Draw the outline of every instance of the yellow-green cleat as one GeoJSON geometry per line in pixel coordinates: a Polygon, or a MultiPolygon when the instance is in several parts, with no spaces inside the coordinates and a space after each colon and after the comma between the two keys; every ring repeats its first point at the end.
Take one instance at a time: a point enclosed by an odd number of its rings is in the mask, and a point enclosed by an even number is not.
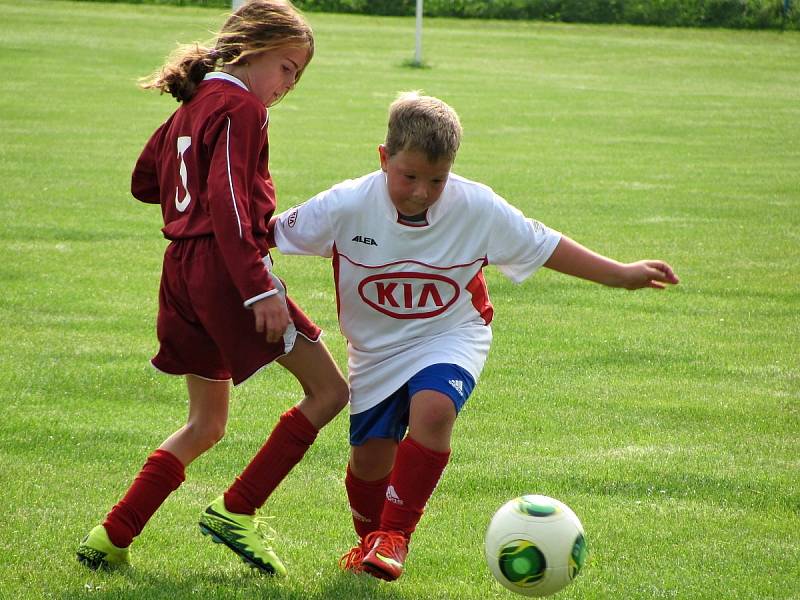
{"type": "Polygon", "coordinates": [[[248,565],[271,575],[286,576],[286,568],[271,548],[268,543],[271,538],[268,534],[264,518],[229,512],[224,506],[224,497],[220,496],[211,503],[202,514],[199,523],[200,530],[205,535],[210,535],[215,543],[222,543],[234,552],[248,565]]]}
{"type": "Polygon", "coordinates": [[[129,548],[118,548],[111,542],[103,525],[97,525],[89,533],[81,542],[76,552],[78,561],[93,570],[101,569],[112,569],[129,565],[129,548]]]}

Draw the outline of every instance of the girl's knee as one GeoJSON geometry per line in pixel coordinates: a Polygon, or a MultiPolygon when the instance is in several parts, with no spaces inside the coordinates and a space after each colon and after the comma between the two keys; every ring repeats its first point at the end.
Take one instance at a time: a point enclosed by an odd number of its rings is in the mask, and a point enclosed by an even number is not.
{"type": "Polygon", "coordinates": [[[195,441],[196,445],[205,451],[211,448],[224,438],[226,431],[225,423],[215,422],[198,424],[189,423],[187,426],[188,431],[195,441]]]}
{"type": "Polygon", "coordinates": [[[313,391],[311,395],[322,405],[328,408],[331,413],[337,414],[346,407],[349,401],[349,388],[346,382],[343,378],[339,378],[313,391]]]}
{"type": "Polygon", "coordinates": [[[345,408],[349,402],[349,387],[347,383],[344,379],[340,379],[332,385],[331,398],[331,405],[339,411],[345,408]]]}

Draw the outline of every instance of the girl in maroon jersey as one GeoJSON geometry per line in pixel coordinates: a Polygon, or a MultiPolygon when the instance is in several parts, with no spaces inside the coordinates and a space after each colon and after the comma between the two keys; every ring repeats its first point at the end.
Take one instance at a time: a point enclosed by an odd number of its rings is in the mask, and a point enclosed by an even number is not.
{"type": "Polygon", "coordinates": [[[227,420],[231,380],[235,386],[275,360],[297,377],[306,396],[283,415],[261,449],[225,493],[212,502],[200,516],[200,530],[231,549],[252,566],[271,574],[285,574],[285,569],[262,535],[255,513],[310,446],[320,429],[347,405],[347,384],[320,338],[321,330],[287,297],[281,281],[273,274],[266,236],[268,222],[276,207],[274,187],[268,169],[268,109],[294,88],[314,53],[312,29],[288,1],[251,0],[229,17],[211,48],[195,44],[181,48],[142,87],[168,92],[181,102],[180,108],[153,134],[137,161],[132,177],[132,194],[142,202],[160,204],[164,221],[163,234],[170,242],[165,252],[160,289],[157,330],[160,347],[151,364],[164,373],[185,376],[189,395],[188,423],[166,439],[149,457],[123,498],[78,546],[78,560],[92,568],[112,567],[128,563],[128,546],[165,499],[184,481],[184,468],[223,437],[227,420]]]}

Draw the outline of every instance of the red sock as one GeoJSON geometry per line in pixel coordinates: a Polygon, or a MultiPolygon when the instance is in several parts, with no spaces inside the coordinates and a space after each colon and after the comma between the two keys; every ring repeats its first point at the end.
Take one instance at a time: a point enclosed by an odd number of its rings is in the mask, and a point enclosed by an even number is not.
{"type": "Polygon", "coordinates": [[[412,534],[423,513],[426,504],[438,483],[449,459],[450,452],[437,452],[423,446],[408,436],[399,445],[381,517],[381,530],[404,532],[407,538],[412,534]]]}
{"type": "Polygon", "coordinates": [[[158,449],[150,455],[123,498],[109,512],[103,524],[111,541],[115,546],[123,548],[129,546],[134,538],[141,532],[147,522],[165,500],[185,479],[184,466],[176,456],[166,450],[158,449]]]}
{"type": "Polygon", "coordinates": [[[318,431],[314,426],[297,407],[293,407],[282,415],[278,423],[263,446],[242,473],[225,493],[225,508],[232,512],[242,514],[252,514],[265,503],[269,496],[289,472],[300,460],[315,439],[318,431]]]}
{"type": "Polygon", "coordinates": [[[380,525],[380,521],[390,477],[389,475],[382,479],[374,481],[368,481],[357,478],[352,472],[348,463],[345,484],[352,514],[355,531],[362,540],[370,533],[378,529],[380,525]]]}

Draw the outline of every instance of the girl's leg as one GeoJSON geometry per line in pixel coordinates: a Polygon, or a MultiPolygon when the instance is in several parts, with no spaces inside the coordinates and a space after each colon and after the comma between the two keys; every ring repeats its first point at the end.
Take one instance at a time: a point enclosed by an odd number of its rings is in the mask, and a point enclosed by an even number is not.
{"type": "Polygon", "coordinates": [[[173,434],[150,455],[124,496],[109,512],[102,525],[95,528],[79,546],[78,556],[81,561],[94,568],[127,562],[127,548],[167,497],[183,482],[185,467],[222,437],[227,419],[230,383],[226,381],[210,381],[188,374],[186,378],[189,395],[189,412],[187,424],[173,434]]]}
{"type": "Polygon", "coordinates": [[[338,368],[322,342],[313,343],[299,336],[291,353],[277,360],[294,374],[302,385],[306,396],[299,404],[284,413],[263,446],[227,491],[208,506],[201,516],[200,527],[203,533],[212,535],[216,541],[222,542],[249,564],[271,575],[286,575],[286,569],[280,559],[259,534],[257,519],[252,516],[305,453],[315,439],[319,429],[332,419],[348,402],[349,390],[338,368]]]}
{"type": "Polygon", "coordinates": [[[171,453],[187,466],[204,452],[214,446],[224,435],[228,417],[230,390],[230,381],[211,381],[192,375],[187,375],[186,379],[189,396],[189,413],[186,425],[174,433],[160,445],[160,449],[171,453]]]}
{"type": "Polygon", "coordinates": [[[164,501],[185,480],[184,468],[223,437],[227,420],[230,383],[226,381],[212,381],[188,374],[186,379],[189,396],[189,413],[186,425],[167,438],[149,458],[125,495],[107,516],[104,525],[112,542],[119,547],[126,547],[142,530],[147,522],[164,501]]]}
{"type": "Polygon", "coordinates": [[[244,514],[252,514],[265,503],[268,497],[305,453],[315,439],[319,429],[326,424],[346,406],[349,396],[347,384],[324,344],[320,342],[314,343],[299,335],[291,353],[278,359],[279,363],[290,371],[298,379],[306,396],[294,407],[284,413],[263,446],[225,494],[225,506],[229,512],[244,514]]]}

